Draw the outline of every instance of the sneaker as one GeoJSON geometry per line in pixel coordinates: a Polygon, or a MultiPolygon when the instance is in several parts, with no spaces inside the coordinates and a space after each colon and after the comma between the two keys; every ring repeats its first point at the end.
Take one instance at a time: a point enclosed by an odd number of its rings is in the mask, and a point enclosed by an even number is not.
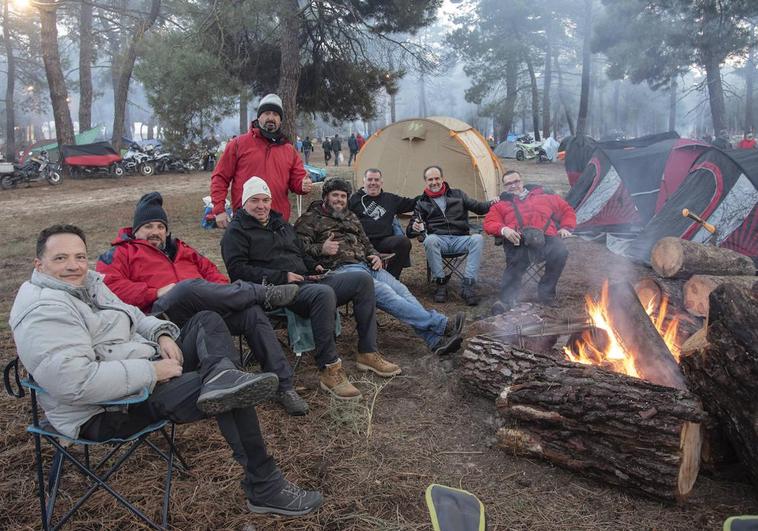
{"type": "Polygon", "coordinates": [[[452,319],[448,318],[445,330],[444,335],[449,336],[457,336],[461,335],[465,322],[466,316],[464,312],[458,312],[452,319]]]}
{"type": "Polygon", "coordinates": [[[433,297],[435,303],[446,303],[448,294],[447,285],[444,278],[435,278],[436,288],[433,297]]]}
{"type": "Polygon", "coordinates": [[[360,400],[362,396],[360,391],[350,383],[342,367],[342,363],[339,359],[333,363],[329,364],[320,372],[320,388],[328,392],[338,400],[360,400]]]}
{"type": "Polygon", "coordinates": [[[358,353],[356,360],[356,365],[359,370],[364,371],[371,371],[380,376],[385,377],[389,377],[401,374],[401,368],[397,365],[384,359],[379,352],[371,352],[369,353],[358,353]]]}
{"type": "Polygon", "coordinates": [[[254,406],[271,398],[278,388],[278,378],[276,374],[270,373],[251,374],[234,369],[226,369],[213,376],[203,384],[196,403],[198,408],[209,416],[213,416],[239,408],[254,406]]]}
{"type": "Polygon", "coordinates": [[[309,410],[309,407],[306,401],[293,389],[283,390],[277,391],[276,400],[285,410],[290,416],[302,416],[307,414],[309,410]]]}
{"type": "Polygon", "coordinates": [[[467,305],[472,306],[478,305],[479,301],[479,297],[476,291],[475,285],[475,281],[473,279],[465,278],[463,280],[461,291],[461,296],[464,300],[467,305]]]}
{"type": "Polygon", "coordinates": [[[275,514],[289,516],[301,516],[312,512],[321,506],[323,502],[323,498],[319,491],[307,491],[285,480],[285,485],[279,492],[262,501],[247,500],[247,507],[251,512],[259,514],[275,514]]]}
{"type": "Polygon", "coordinates": [[[263,304],[264,310],[271,311],[274,309],[288,306],[294,302],[299,290],[299,286],[295,284],[285,284],[281,285],[265,284],[265,298],[263,304]]]}
{"type": "Polygon", "coordinates": [[[433,353],[439,356],[450,354],[458,351],[462,343],[462,339],[460,335],[448,336],[446,335],[441,337],[432,349],[433,353]]]}

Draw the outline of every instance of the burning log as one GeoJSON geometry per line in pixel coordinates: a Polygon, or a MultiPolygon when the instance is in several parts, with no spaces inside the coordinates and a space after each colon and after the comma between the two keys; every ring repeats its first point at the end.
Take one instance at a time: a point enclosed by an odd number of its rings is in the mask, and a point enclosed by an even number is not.
{"type": "MultiPolygon", "coordinates": [[[[512,311],[473,322],[466,327],[466,336],[471,337],[484,334],[497,338],[500,342],[518,346],[520,348],[538,352],[546,352],[551,350],[562,333],[568,333],[563,330],[572,326],[568,323],[563,326],[547,321],[536,313],[530,312],[512,311]]],[[[583,323],[584,327],[588,326],[583,323]]]]}
{"type": "Polygon", "coordinates": [[[687,278],[695,274],[726,275],[755,275],[756,271],[755,265],[749,257],[728,249],[694,242],[674,237],[665,237],[658,241],[651,251],[651,264],[654,270],[661,276],[667,278],[687,278]]]}
{"type": "Polygon", "coordinates": [[[676,321],[677,331],[676,336],[677,344],[682,344],[699,329],[703,327],[703,319],[689,314],[685,310],[683,287],[686,282],[682,279],[668,279],[647,277],[638,281],[634,287],[641,304],[654,315],[659,316],[661,311],[665,312],[662,321],[662,329],[667,329],[676,321]]]}
{"type": "Polygon", "coordinates": [[[667,499],[683,499],[688,495],[698,475],[702,437],[700,423],[706,418],[699,403],[689,392],[662,386],[592,366],[563,361],[535,367],[504,389],[497,401],[497,408],[508,424],[499,429],[497,435],[500,446],[520,454],[541,457],[561,466],[601,480],[655,497],[667,499]]]}
{"type": "Polygon", "coordinates": [[[740,460],[745,466],[754,484],[758,485],[758,405],[755,399],[758,388],[758,381],[755,376],[758,372],[758,298],[750,288],[727,283],[718,287],[710,294],[707,336],[707,345],[682,359],[682,365],[691,389],[700,396],[707,410],[725,426],[728,437],[740,460]]]}
{"type": "Polygon", "coordinates": [[[720,285],[726,283],[732,283],[750,289],[758,280],[755,276],[725,276],[703,275],[694,275],[684,283],[683,290],[684,306],[692,315],[704,317],[708,315],[709,305],[709,294],[720,285]]]}

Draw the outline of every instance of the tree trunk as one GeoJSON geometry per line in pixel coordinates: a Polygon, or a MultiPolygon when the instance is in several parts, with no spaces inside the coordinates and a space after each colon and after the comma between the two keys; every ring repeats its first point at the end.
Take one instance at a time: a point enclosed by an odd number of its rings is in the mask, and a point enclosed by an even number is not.
{"type": "Polygon", "coordinates": [[[125,120],[127,100],[130,82],[139,47],[143,40],[146,32],[155,24],[161,9],[161,0],[151,0],[150,10],[146,16],[138,22],[132,33],[132,37],[120,63],[114,94],[114,116],[112,138],[112,145],[117,151],[121,148],[122,138],[125,127],[125,120]]]}
{"type": "Polygon", "coordinates": [[[670,84],[669,95],[669,110],[668,131],[676,131],[677,102],[677,91],[678,85],[676,79],[672,77],[670,84]]]}
{"type": "Polygon", "coordinates": [[[555,69],[558,76],[558,86],[559,99],[563,107],[567,123],[570,131],[570,135],[575,135],[576,131],[572,116],[567,104],[565,96],[561,69],[558,60],[558,54],[554,55],[555,69]]]}
{"type": "Polygon", "coordinates": [[[694,275],[684,284],[683,291],[683,305],[692,315],[704,317],[709,314],[709,295],[719,286],[726,283],[735,284],[749,289],[758,282],[757,276],[725,276],[703,275],[694,275]]]}
{"type": "Polygon", "coordinates": [[[707,346],[684,358],[682,364],[689,385],[702,399],[707,410],[725,426],[730,442],[749,474],[754,484],[758,486],[758,403],[755,399],[758,389],[758,384],[755,376],[758,372],[758,329],[755,325],[758,321],[758,299],[750,289],[730,284],[723,284],[711,293],[707,335],[707,346]]]}
{"type": "Polygon", "coordinates": [[[6,51],[7,62],[6,85],[5,107],[6,113],[6,135],[5,160],[10,161],[16,161],[15,108],[14,94],[15,86],[15,57],[10,33],[9,0],[4,0],[3,7],[3,38],[6,51]]]}
{"type": "Polygon", "coordinates": [[[546,33],[546,42],[545,61],[543,87],[543,101],[542,105],[543,119],[542,129],[544,138],[548,138],[551,134],[551,116],[550,93],[552,77],[552,50],[551,33],[550,28],[546,33]]]}
{"type": "Polygon", "coordinates": [[[86,131],[92,127],[91,121],[92,111],[93,90],[91,68],[93,61],[94,54],[92,34],[93,9],[91,4],[87,2],[80,3],[79,23],[80,27],[79,54],[79,82],[80,86],[79,109],[78,115],[80,132],[86,131]]]}
{"type": "Polygon", "coordinates": [[[299,45],[301,30],[301,19],[297,0],[284,0],[279,3],[279,13],[282,23],[281,38],[279,43],[280,53],[280,73],[278,93],[281,98],[285,110],[281,131],[294,142],[296,137],[297,95],[301,72],[300,51],[299,45]]]}
{"type": "Polygon", "coordinates": [[[419,117],[423,118],[427,116],[426,91],[425,74],[422,72],[419,77],[419,117]]]}
{"type": "Polygon", "coordinates": [[[68,144],[73,144],[75,141],[73,124],[68,104],[68,95],[65,83],[65,78],[62,70],[58,45],[57,20],[57,5],[47,0],[38,2],[34,5],[39,9],[40,21],[41,47],[46,73],[56,130],[56,139],[59,145],[68,144]]]}
{"type": "Polygon", "coordinates": [[[755,275],[756,268],[752,260],[748,257],[732,250],[694,242],[674,237],[664,237],[656,243],[651,252],[651,264],[654,270],[661,276],[665,278],[688,278],[694,274],[717,275],[755,275]]]}
{"type": "Polygon", "coordinates": [[[529,54],[529,50],[527,49],[524,55],[524,59],[527,66],[530,81],[531,95],[532,126],[534,131],[534,141],[541,141],[539,127],[540,127],[539,112],[539,92],[533,63],[529,54]]]}
{"type": "Polygon", "coordinates": [[[612,106],[613,104],[613,127],[615,131],[621,130],[620,123],[620,114],[619,110],[620,104],[620,88],[621,82],[617,80],[613,82],[614,86],[612,100],[613,98],[612,106]]]}
{"type": "Polygon", "coordinates": [[[513,123],[515,116],[515,109],[518,93],[518,61],[509,60],[506,64],[505,70],[506,82],[506,95],[504,103],[502,127],[503,133],[503,140],[505,140],[507,134],[513,130],[513,123]]]}
{"type": "Polygon", "coordinates": [[[577,135],[587,134],[587,120],[589,112],[589,94],[590,86],[591,54],[592,16],[592,8],[593,0],[584,0],[584,28],[582,56],[582,67],[581,84],[580,103],[576,131],[577,135]]]}
{"type": "Polygon", "coordinates": [[[705,58],[704,65],[706,72],[706,78],[712,121],[714,129],[714,136],[717,136],[722,130],[726,129],[726,115],[722,79],[720,71],[720,61],[718,57],[711,55],[705,58]]]}
{"type": "Polygon", "coordinates": [[[592,366],[563,362],[556,364],[535,367],[504,390],[497,401],[497,409],[507,424],[496,433],[501,446],[516,453],[539,457],[594,478],[657,498],[681,500],[689,494],[698,476],[702,437],[701,423],[706,417],[697,399],[687,391],[664,387],[592,366]]]}
{"type": "Polygon", "coordinates": [[[755,58],[755,46],[750,46],[748,58],[745,68],[746,89],[745,102],[745,109],[744,132],[754,132],[753,104],[754,82],[756,65],[755,58]]]}
{"type": "Polygon", "coordinates": [[[395,123],[396,119],[396,92],[393,91],[392,93],[388,93],[390,98],[390,117],[391,123],[395,123]]]}

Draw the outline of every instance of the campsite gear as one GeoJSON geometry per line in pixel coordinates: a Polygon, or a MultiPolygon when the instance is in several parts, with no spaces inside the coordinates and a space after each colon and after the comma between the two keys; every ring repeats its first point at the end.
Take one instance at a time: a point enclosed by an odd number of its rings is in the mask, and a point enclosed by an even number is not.
{"type": "Polygon", "coordinates": [[[338,400],[360,400],[362,396],[359,390],[350,383],[342,367],[342,361],[339,359],[333,363],[329,364],[319,373],[320,388],[330,393],[338,400]]]}
{"type": "Polygon", "coordinates": [[[356,175],[363,175],[368,168],[382,168],[384,188],[402,197],[416,197],[423,184],[423,170],[432,164],[443,167],[446,181],[451,188],[463,190],[469,197],[482,201],[497,195],[499,179],[503,172],[500,162],[479,132],[468,124],[457,119],[448,117],[431,117],[403,120],[389,125],[373,134],[359,152],[356,165],[356,175]]]}
{"type": "Polygon", "coordinates": [[[535,142],[533,138],[529,135],[524,135],[516,139],[515,158],[520,161],[532,159],[536,157],[541,146],[541,142],[535,142]]]}
{"type": "Polygon", "coordinates": [[[484,506],[476,496],[466,491],[437,484],[432,484],[426,489],[425,498],[434,531],[486,531],[487,527],[486,515],[484,506]]]}
{"type": "Polygon", "coordinates": [[[591,137],[583,135],[565,137],[559,144],[558,151],[564,154],[562,160],[565,160],[565,168],[570,186],[574,186],[581,176],[591,159],[596,147],[597,142],[591,137]]]}
{"type": "Polygon", "coordinates": [[[530,226],[524,226],[524,221],[516,201],[512,199],[511,201],[518,224],[517,229],[521,234],[521,242],[528,248],[533,251],[539,251],[545,246],[545,233],[550,225],[554,220],[552,216],[548,218],[543,228],[542,229],[530,226]]]}
{"type": "MultiPolygon", "coordinates": [[[[201,221],[201,226],[206,229],[216,228],[215,216],[213,213],[213,207],[210,196],[206,196],[202,198],[204,210],[201,221]]],[[[225,208],[228,218],[231,219],[233,215],[229,199],[226,199],[225,204],[225,208]]]]}
{"type": "Polygon", "coordinates": [[[733,516],[728,518],[723,525],[723,531],[758,531],[758,516],[750,515],[743,515],[739,516],[733,516]]]}
{"type": "Polygon", "coordinates": [[[120,177],[125,173],[122,164],[122,158],[108,142],[98,142],[98,143],[79,145],[63,145],[61,149],[63,165],[70,172],[73,177],[79,177],[85,175],[104,175],[120,177]]]}
{"type": "Polygon", "coordinates": [[[356,359],[356,365],[359,370],[364,371],[371,371],[380,376],[385,377],[389,377],[401,374],[401,368],[397,365],[383,358],[379,352],[370,352],[368,353],[358,353],[356,359]]]}
{"type": "Polygon", "coordinates": [[[0,170],[1,177],[0,180],[0,186],[3,189],[15,188],[19,183],[25,183],[27,186],[33,182],[45,180],[51,185],[56,185],[61,184],[63,178],[61,172],[54,167],[49,161],[48,155],[46,151],[42,151],[38,156],[31,156],[21,165],[17,165],[9,163],[2,163],[0,170]]]}
{"type": "Polygon", "coordinates": [[[699,223],[704,228],[712,234],[716,234],[717,230],[714,226],[709,223],[705,222],[702,218],[695,214],[689,211],[690,210],[686,208],[682,210],[682,214],[684,217],[688,217],[699,223]]]}

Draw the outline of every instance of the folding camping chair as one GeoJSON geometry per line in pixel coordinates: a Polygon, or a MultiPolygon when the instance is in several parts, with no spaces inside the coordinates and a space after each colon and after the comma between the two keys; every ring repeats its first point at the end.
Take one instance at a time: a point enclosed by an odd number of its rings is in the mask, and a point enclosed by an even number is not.
{"type": "MultiPolygon", "coordinates": [[[[464,266],[468,255],[468,251],[457,253],[444,253],[441,255],[442,259],[444,277],[446,282],[453,276],[463,282],[464,276],[464,266]]],[[[427,259],[426,267],[427,283],[431,283],[432,279],[432,275],[430,266],[427,259]]]]}
{"type": "MultiPolygon", "coordinates": [[[[35,463],[42,527],[46,531],[50,529],[60,529],[95,492],[102,488],[121,505],[153,529],[167,529],[169,516],[169,505],[174,466],[174,457],[178,458],[177,470],[186,473],[189,468],[174,444],[174,423],[166,420],[154,423],[125,439],[116,439],[100,442],[83,439],[75,439],[58,433],[46,419],[40,417],[36,395],[45,393],[44,389],[34,382],[33,378],[19,379],[19,361],[16,357],[4,367],[4,384],[6,392],[12,397],[21,398],[29,391],[32,408],[32,424],[25,430],[35,438],[35,463]],[[149,518],[108,484],[108,480],[144,443],[168,464],[164,482],[164,492],[160,525],[149,518]],[[88,489],[57,522],[53,523],[56,499],[64,476],[64,466],[66,462],[73,464],[75,469],[90,483],[88,489]],[[42,444],[43,438],[56,449],[48,472],[47,487],[43,471],[42,444]],[[91,463],[90,448],[103,445],[114,446],[96,464],[91,463]],[[168,453],[162,450],[147,438],[154,433],[160,433],[168,444],[168,453]],[[103,471],[104,465],[123,448],[127,447],[111,467],[103,471]],[[69,449],[71,445],[83,447],[83,459],[74,455],[69,449]],[[170,425],[170,436],[165,430],[170,425]]],[[[102,407],[117,407],[142,402],[148,398],[149,393],[146,388],[138,395],[101,403],[102,407]]]]}

